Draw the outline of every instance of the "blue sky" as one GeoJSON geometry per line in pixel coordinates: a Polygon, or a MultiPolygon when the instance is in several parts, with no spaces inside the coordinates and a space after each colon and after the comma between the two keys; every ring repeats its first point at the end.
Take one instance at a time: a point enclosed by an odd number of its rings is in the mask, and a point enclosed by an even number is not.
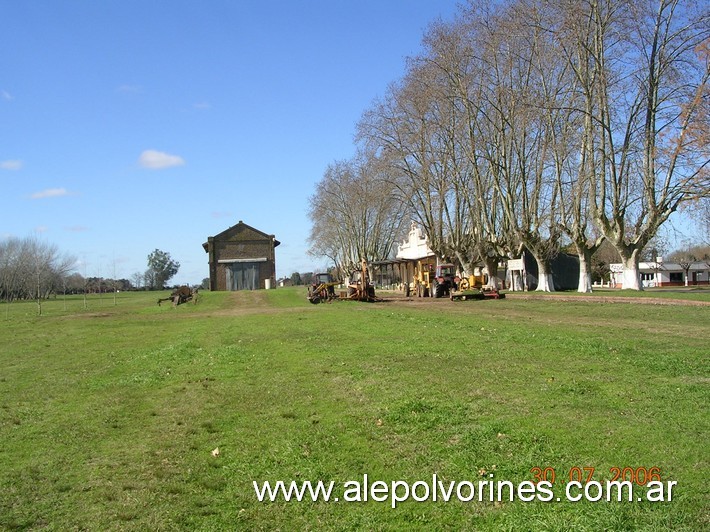
{"type": "MultiPolygon", "coordinates": [[[[318,269],[326,264],[306,255],[310,227],[306,203],[329,163],[353,156],[355,124],[371,102],[404,74],[406,57],[419,54],[425,28],[436,19],[453,20],[459,0],[373,0],[251,1],[20,0],[4,2],[0,8],[0,185],[3,199],[0,238],[35,236],[78,258],[81,275],[127,278],[145,270],[147,255],[156,248],[169,252],[182,265],[174,283],[198,283],[209,274],[202,242],[241,220],[278,238],[282,244],[277,249],[277,277],[318,269]]],[[[671,232],[672,223],[663,229],[675,242],[689,234],[671,232]]]]}
{"type": "Polygon", "coordinates": [[[36,235],[78,258],[82,275],[127,278],[146,269],[146,257],[155,247],[168,252],[182,264],[175,283],[197,283],[208,276],[207,257],[200,244],[240,220],[276,237],[283,243],[277,249],[277,277],[322,266],[306,254],[309,225],[306,201],[329,163],[353,156],[355,124],[368,105],[404,73],[406,57],[418,54],[427,25],[438,18],[451,21],[458,9],[456,0],[172,1],[28,0],[2,3],[0,42],[0,181],[3,199],[0,238],[36,235]]]}

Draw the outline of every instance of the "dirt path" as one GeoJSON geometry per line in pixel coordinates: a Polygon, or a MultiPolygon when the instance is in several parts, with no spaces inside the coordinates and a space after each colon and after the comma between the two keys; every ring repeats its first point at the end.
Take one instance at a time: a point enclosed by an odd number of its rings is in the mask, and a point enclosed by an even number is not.
{"type": "MultiPolygon", "coordinates": [[[[506,298],[510,300],[543,300],[563,302],[602,303],[618,303],[652,305],[670,305],[704,307],[710,306],[710,302],[706,301],[691,300],[668,298],[638,297],[599,296],[550,294],[536,293],[506,293],[506,298]]],[[[448,299],[440,299],[409,297],[405,297],[401,294],[389,292],[384,292],[378,295],[385,303],[402,304],[414,306],[421,306],[446,303],[459,306],[462,302],[453,302],[448,299]]]]}
{"type": "MultiPolygon", "coordinates": [[[[385,306],[415,308],[446,308],[452,310],[465,312],[471,309],[473,303],[468,302],[452,301],[448,298],[435,299],[431,298],[405,297],[402,293],[386,291],[377,292],[380,303],[337,302],[327,303],[292,308],[272,307],[265,291],[261,290],[233,292],[230,296],[231,307],[209,312],[215,316],[241,316],[251,314],[274,314],[288,312],[295,312],[299,313],[316,311],[322,305],[385,306]]],[[[706,307],[710,307],[710,302],[667,298],[635,297],[595,296],[531,293],[506,293],[506,299],[499,301],[489,301],[477,302],[477,306],[484,305],[490,305],[499,310],[505,308],[506,301],[523,300],[559,302],[631,304],[706,307]]]]}
{"type": "Polygon", "coordinates": [[[691,306],[710,306],[710,302],[705,301],[665,298],[637,297],[594,296],[572,295],[555,295],[520,293],[522,294],[506,294],[511,299],[538,300],[552,300],[570,302],[620,303],[627,303],[651,305],[668,305],[691,306]]]}
{"type": "MultiPolygon", "coordinates": [[[[216,316],[242,316],[252,314],[276,314],[294,312],[307,312],[312,311],[315,305],[311,305],[302,307],[279,307],[271,306],[265,290],[244,290],[232,292],[229,298],[231,305],[227,308],[211,311],[209,315],[216,316]]],[[[305,291],[304,293],[304,302],[305,300],[305,291]]]]}

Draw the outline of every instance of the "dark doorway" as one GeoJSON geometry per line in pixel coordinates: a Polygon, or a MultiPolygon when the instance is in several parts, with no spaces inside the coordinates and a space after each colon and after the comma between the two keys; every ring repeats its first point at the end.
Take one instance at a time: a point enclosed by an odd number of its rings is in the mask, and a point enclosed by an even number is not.
{"type": "Polygon", "coordinates": [[[227,290],[233,291],[240,290],[255,290],[259,289],[260,269],[259,263],[255,262],[239,262],[228,265],[226,273],[226,280],[227,290]]]}

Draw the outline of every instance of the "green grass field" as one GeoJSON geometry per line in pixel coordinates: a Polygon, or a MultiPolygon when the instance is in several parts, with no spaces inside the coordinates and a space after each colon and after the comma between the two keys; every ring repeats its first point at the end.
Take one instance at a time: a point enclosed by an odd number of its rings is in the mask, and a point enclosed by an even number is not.
{"type": "Polygon", "coordinates": [[[701,530],[710,527],[709,453],[710,429],[710,308],[617,303],[515,300],[452,303],[447,300],[309,305],[303,287],[244,293],[203,293],[198,305],[156,306],[157,293],[134,293],[90,298],[86,309],[81,296],[44,303],[42,317],[33,302],[0,306],[0,529],[173,530],[271,529],[394,530],[402,529],[607,530],[701,530]],[[562,501],[404,502],[344,502],[342,485],[351,480],[430,482],[434,473],[442,482],[487,480],[518,482],[534,480],[537,468],[555,471],[554,492],[562,501]],[[615,468],[657,472],[663,481],[676,481],[670,502],[572,502],[564,500],[564,486],[571,472],[593,467],[595,481],[611,480],[615,468]],[[340,501],[258,502],[252,481],[335,481],[340,501]]]}

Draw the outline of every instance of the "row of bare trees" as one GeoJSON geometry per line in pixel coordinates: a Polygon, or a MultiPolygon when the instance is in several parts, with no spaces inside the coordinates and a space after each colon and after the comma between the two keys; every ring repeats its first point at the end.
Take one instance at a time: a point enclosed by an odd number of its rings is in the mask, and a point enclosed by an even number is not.
{"type": "MultiPolygon", "coordinates": [[[[356,181],[366,178],[373,190],[385,193],[388,216],[413,217],[425,228],[432,251],[470,271],[472,264],[486,263],[492,283],[497,283],[496,262],[527,249],[537,261],[539,274],[538,290],[553,290],[550,263],[563,243],[572,243],[581,261],[579,291],[591,291],[591,258],[605,238],[620,254],[624,268],[624,288],[641,289],[638,267],[641,251],[680,205],[710,197],[708,118],[710,62],[710,16],[702,2],[671,0],[512,0],[505,2],[471,2],[453,23],[435,23],[424,36],[425,52],[410,61],[406,75],[364,114],[358,126],[359,150],[356,181]]],[[[322,190],[312,200],[313,241],[328,228],[319,201],[322,190]]],[[[343,206],[329,169],[319,187],[331,190],[333,211],[343,206]]],[[[351,231],[346,219],[338,228],[343,233],[351,231]]],[[[336,250],[346,249],[336,241],[327,239],[336,250]]],[[[352,252],[362,258],[362,248],[352,252]]],[[[367,233],[357,237],[367,242],[367,233]]]]}
{"type": "Polygon", "coordinates": [[[75,271],[77,264],[76,257],[60,252],[57,246],[33,237],[19,238],[11,237],[0,242],[0,300],[9,303],[19,300],[36,300],[39,314],[42,310],[42,301],[56,294],[73,294],[102,293],[124,291],[138,288],[142,285],[147,289],[164,289],[166,282],[176,274],[180,266],[178,262],[172,259],[169,253],[155,249],[148,257],[148,271],[134,274],[132,282],[126,279],[109,279],[102,277],[85,277],[75,271]]]}
{"type": "Polygon", "coordinates": [[[41,301],[61,289],[65,285],[77,260],[73,257],[60,253],[56,245],[46,243],[31,237],[26,238],[9,238],[0,242],[0,298],[8,302],[21,299],[37,299],[38,311],[41,314],[41,301]]]}

